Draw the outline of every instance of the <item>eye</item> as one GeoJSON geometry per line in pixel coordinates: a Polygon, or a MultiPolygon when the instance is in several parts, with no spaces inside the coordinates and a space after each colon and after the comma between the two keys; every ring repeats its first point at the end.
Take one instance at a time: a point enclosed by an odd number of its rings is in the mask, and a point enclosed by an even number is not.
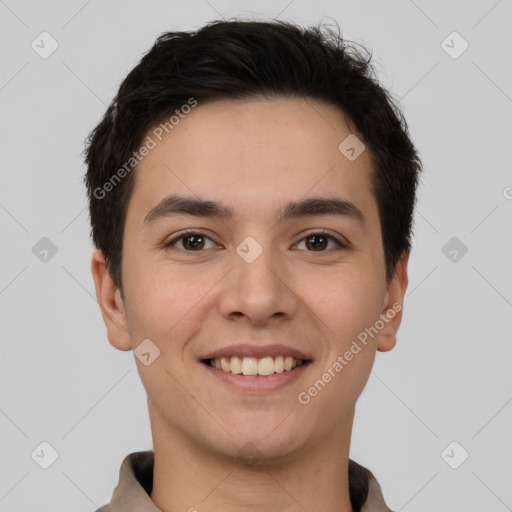
{"type": "Polygon", "coordinates": [[[298,245],[304,241],[307,249],[312,248],[311,252],[325,252],[326,247],[329,245],[329,241],[333,242],[338,249],[346,249],[349,247],[339,239],[332,235],[328,235],[325,231],[315,232],[310,233],[300,241],[298,245]]]}
{"type": "Polygon", "coordinates": [[[171,249],[177,246],[178,249],[189,252],[199,252],[203,249],[213,248],[216,245],[210,238],[203,234],[199,232],[194,232],[192,231],[183,233],[163,245],[167,249],[171,249]],[[209,247],[206,247],[206,241],[211,241],[213,245],[209,247]],[[180,242],[182,247],[179,247],[180,242]]]}
{"type": "MultiPolygon", "coordinates": [[[[217,247],[213,240],[201,232],[191,231],[182,233],[163,245],[165,249],[176,249],[187,252],[201,252],[202,250],[217,247]],[[210,246],[207,245],[209,240],[210,246]]],[[[310,232],[307,236],[303,237],[296,247],[305,242],[307,252],[325,252],[329,246],[329,242],[339,249],[348,249],[348,245],[335,236],[327,234],[326,230],[317,232],[310,232]]]]}

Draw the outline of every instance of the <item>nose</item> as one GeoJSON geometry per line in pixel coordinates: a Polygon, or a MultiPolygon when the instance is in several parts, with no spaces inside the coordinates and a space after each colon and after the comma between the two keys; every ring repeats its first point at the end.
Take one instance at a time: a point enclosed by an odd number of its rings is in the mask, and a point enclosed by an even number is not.
{"type": "Polygon", "coordinates": [[[241,256],[237,252],[233,256],[233,268],[222,282],[223,287],[219,298],[218,307],[220,315],[227,320],[243,319],[250,324],[259,325],[270,325],[277,321],[281,322],[294,316],[297,310],[300,301],[294,290],[293,278],[287,269],[285,262],[279,259],[279,255],[270,249],[264,249],[258,257],[252,261],[241,256]]]}

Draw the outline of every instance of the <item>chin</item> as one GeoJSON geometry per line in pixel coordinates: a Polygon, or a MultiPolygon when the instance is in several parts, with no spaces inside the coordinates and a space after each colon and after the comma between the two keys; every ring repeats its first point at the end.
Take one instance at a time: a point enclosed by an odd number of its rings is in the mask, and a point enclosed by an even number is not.
{"type": "Polygon", "coordinates": [[[267,421],[265,429],[255,427],[248,428],[246,423],[238,430],[230,429],[231,436],[226,433],[224,442],[220,446],[218,438],[208,440],[211,447],[227,456],[247,465],[264,464],[277,464],[295,456],[299,453],[307,439],[303,428],[291,429],[290,425],[286,425],[285,415],[275,422],[278,427],[269,428],[267,421]]]}

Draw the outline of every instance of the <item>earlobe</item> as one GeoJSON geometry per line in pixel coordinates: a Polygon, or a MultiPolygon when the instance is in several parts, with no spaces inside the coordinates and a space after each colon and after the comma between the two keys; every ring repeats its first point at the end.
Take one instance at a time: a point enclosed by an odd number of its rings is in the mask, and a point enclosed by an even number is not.
{"type": "Polygon", "coordinates": [[[383,309],[381,313],[381,318],[385,325],[380,332],[378,341],[377,350],[384,352],[392,350],[396,344],[397,338],[397,332],[401,323],[402,318],[403,302],[408,283],[407,266],[409,257],[409,253],[405,253],[397,264],[394,276],[387,286],[383,309]]]}
{"type": "Polygon", "coordinates": [[[120,291],[114,283],[110,275],[103,253],[99,249],[93,252],[91,266],[91,270],[95,285],[97,301],[100,307],[103,319],[107,329],[107,334],[109,341],[115,348],[125,351],[132,349],[131,341],[127,327],[125,307],[120,291]]]}

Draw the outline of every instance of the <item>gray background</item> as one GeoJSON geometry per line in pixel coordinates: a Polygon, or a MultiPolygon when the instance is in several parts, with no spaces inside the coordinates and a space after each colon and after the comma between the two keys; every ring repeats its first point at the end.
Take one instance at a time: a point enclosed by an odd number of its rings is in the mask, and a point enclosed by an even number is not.
{"type": "MultiPolygon", "coordinates": [[[[130,2],[85,0],[42,2],[0,0],[0,126],[1,156],[0,221],[2,240],[0,275],[1,345],[0,370],[0,511],[92,511],[109,500],[117,480],[120,463],[129,452],[152,448],[145,396],[131,352],[119,352],[108,344],[90,273],[91,245],[82,176],[85,170],[80,155],[85,137],[99,120],[123,78],[163,31],[196,29],[208,21],[223,17],[292,19],[302,24],[315,24],[330,17],[338,21],[346,38],[372,47],[381,80],[400,100],[425,166],[419,198],[403,322],[395,350],[378,355],[374,370],[357,408],[351,457],[370,468],[381,483],[387,503],[396,511],[512,511],[512,386],[511,367],[512,271],[512,175],[511,171],[512,99],[512,4],[511,0],[449,1],[334,1],[276,0],[259,2],[212,0],[130,2]],[[42,469],[30,455],[46,440],[60,455],[48,469],[42,469]],[[58,49],[44,60],[30,45],[45,30],[58,42],[58,49]],[[441,44],[455,30],[470,44],[465,52],[453,59],[441,44]],[[45,236],[58,248],[41,262],[41,246],[31,249],[45,236]],[[470,457],[455,470],[462,459],[463,449],[470,457]],[[455,440],[459,445],[444,451],[455,440]]],[[[462,41],[452,36],[446,40],[452,54],[462,49],[462,41]]]]}

